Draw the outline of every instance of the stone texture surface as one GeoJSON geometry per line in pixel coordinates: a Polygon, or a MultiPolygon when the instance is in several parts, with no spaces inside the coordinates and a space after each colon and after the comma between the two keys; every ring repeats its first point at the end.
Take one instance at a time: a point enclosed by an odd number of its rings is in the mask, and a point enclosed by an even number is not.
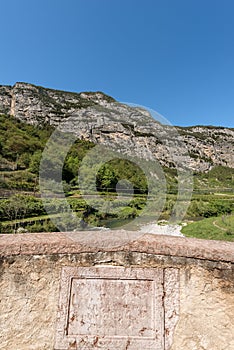
{"type": "Polygon", "coordinates": [[[9,113],[11,104],[12,97],[11,92],[12,89],[11,86],[0,86],[0,113],[9,113]]]}
{"type": "Polygon", "coordinates": [[[76,344],[77,348],[85,348],[89,349],[98,348],[105,349],[109,348],[118,349],[150,349],[161,350],[164,344],[163,305],[162,301],[163,297],[163,270],[159,268],[148,269],[116,267],[110,266],[101,266],[89,268],[64,268],[62,276],[58,320],[56,345],[55,346],[56,350],[68,349],[70,344],[76,344]]]}
{"type": "Polygon", "coordinates": [[[180,303],[180,291],[179,284],[180,282],[179,269],[171,268],[167,268],[163,270],[164,272],[164,282],[163,280],[164,288],[164,301],[163,299],[164,307],[164,332],[165,330],[164,338],[164,342],[165,350],[170,350],[173,343],[173,338],[176,325],[179,319],[180,303]]]}
{"type": "Polygon", "coordinates": [[[181,273],[180,281],[181,285],[180,290],[180,316],[173,339],[171,350],[187,349],[196,350],[229,350],[234,349],[234,287],[233,273],[232,276],[232,286],[223,289],[226,283],[225,280],[220,280],[215,270],[208,272],[196,267],[188,270],[184,273],[181,273]]]}
{"type": "MultiPolygon", "coordinates": [[[[165,321],[164,325],[165,337],[161,350],[234,350],[234,263],[234,243],[227,243],[193,240],[174,237],[160,237],[147,235],[134,242],[121,247],[86,246],[73,240],[65,234],[37,234],[26,235],[0,236],[1,247],[0,272],[0,349],[9,350],[54,350],[57,330],[57,322],[62,269],[67,268],[76,269],[80,267],[85,268],[89,271],[107,267],[113,269],[113,277],[119,268],[123,268],[131,270],[143,269],[147,271],[153,269],[163,271],[163,282],[165,286],[162,303],[165,309],[165,321]]],[[[83,349],[74,343],[69,344],[69,349],[83,349]]],[[[85,297],[87,289],[83,286],[82,298],[85,297]]],[[[125,348],[130,349],[130,344],[125,343],[125,348]]],[[[126,291],[126,283],[120,287],[126,291]]],[[[140,306],[144,302],[140,296],[140,306]]],[[[73,283],[73,292],[77,286],[73,283]]],[[[70,328],[69,332],[74,332],[74,328],[70,328]]],[[[133,350],[140,350],[145,347],[140,347],[133,350]]],[[[99,285],[102,291],[106,288],[99,285]]],[[[92,284],[89,289],[95,288],[92,284]]],[[[74,280],[79,285],[80,281],[74,280]]],[[[151,294],[150,286],[149,299],[151,294]]],[[[133,289],[128,292],[133,293],[133,289]]]]}
{"type": "Polygon", "coordinates": [[[49,254],[78,253],[86,252],[109,251],[132,251],[169,256],[183,257],[209,260],[214,261],[234,262],[234,243],[221,241],[209,241],[200,239],[159,235],[144,234],[136,239],[135,238],[134,231],[128,233],[125,245],[122,241],[114,238],[119,235],[126,234],[126,231],[112,231],[93,231],[62,233],[40,233],[34,234],[28,233],[17,235],[7,234],[0,234],[0,256],[16,255],[49,254]]]}

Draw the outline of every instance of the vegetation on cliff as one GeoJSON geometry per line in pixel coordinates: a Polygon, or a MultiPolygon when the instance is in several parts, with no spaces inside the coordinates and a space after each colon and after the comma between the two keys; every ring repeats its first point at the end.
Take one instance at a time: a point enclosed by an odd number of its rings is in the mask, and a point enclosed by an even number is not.
{"type": "MultiPolygon", "coordinates": [[[[39,168],[42,154],[46,144],[55,128],[47,124],[36,126],[30,125],[6,114],[0,116],[1,127],[0,132],[0,208],[1,232],[17,232],[20,228],[29,232],[44,231],[56,231],[57,229],[51,221],[45,210],[40,198],[39,187],[39,168]]],[[[108,201],[113,201],[116,197],[116,185],[122,180],[127,179],[131,185],[128,192],[125,185],[125,197],[111,213],[101,213],[86,202],[80,195],[77,179],[78,171],[83,158],[87,152],[95,145],[91,141],[78,139],[71,147],[64,162],[62,175],[63,187],[71,207],[81,222],[90,223],[94,225],[117,225],[119,221],[130,220],[138,216],[146,205],[148,189],[147,180],[142,170],[137,166],[129,161],[121,159],[115,159],[106,163],[99,168],[96,180],[97,191],[108,201]],[[128,196],[133,190],[133,199],[129,200],[128,196]]],[[[234,239],[233,224],[233,203],[234,169],[222,166],[214,166],[209,172],[194,172],[194,190],[192,199],[185,218],[195,220],[205,218],[212,218],[207,221],[202,221],[193,226],[189,225],[183,229],[186,234],[193,236],[232,240],[234,239]],[[202,222],[206,225],[212,223],[212,234],[208,232],[202,222]],[[199,227],[204,231],[200,234],[199,227]]],[[[164,167],[167,185],[167,199],[161,214],[161,219],[167,219],[172,214],[173,206],[177,197],[177,173],[175,169],[164,167]]],[[[59,197],[54,199],[50,199],[50,203],[52,215],[58,215],[59,211],[63,210],[59,197]]],[[[57,186],[56,181],[52,181],[51,186],[57,186]]],[[[53,158],[49,165],[53,170],[53,158]]],[[[154,215],[153,211],[149,213],[149,217],[154,215]]],[[[87,182],[88,180],[88,168],[87,170],[87,182]]]]}

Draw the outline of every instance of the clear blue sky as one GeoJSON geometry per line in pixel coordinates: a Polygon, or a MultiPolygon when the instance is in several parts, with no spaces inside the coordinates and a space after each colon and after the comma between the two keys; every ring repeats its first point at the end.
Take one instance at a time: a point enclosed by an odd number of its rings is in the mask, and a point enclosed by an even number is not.
{"type": "Polygon", "coordinates": [[[0,84],[12,85],[18,80],[58,89],[74,91],[102,91],[121,101],[129,102],[147,106],[157,111],[175,125],[193,125],[197,124],[218,125],[234,127],[234,0],[83,0],[12,0],[10,1],[1,1],[0,12],[1,27],[0,38],[0,70],[0,84]]]}

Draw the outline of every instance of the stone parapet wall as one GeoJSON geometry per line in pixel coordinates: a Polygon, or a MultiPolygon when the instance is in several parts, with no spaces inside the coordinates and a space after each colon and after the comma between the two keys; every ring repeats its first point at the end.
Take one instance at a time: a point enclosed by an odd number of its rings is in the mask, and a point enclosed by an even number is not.
{"type": "Polygon", "coordinates": [[[82,349],[159,350],[234,350],[234,247],[233,243],[154,235],[146,235],[124,242],[115,238],[122,232],[114,231],[96,234],[92,232],[74,233],[52,233],[9,235],[0,235],[0,349],[9,350],[53,350],[82,349]]]}

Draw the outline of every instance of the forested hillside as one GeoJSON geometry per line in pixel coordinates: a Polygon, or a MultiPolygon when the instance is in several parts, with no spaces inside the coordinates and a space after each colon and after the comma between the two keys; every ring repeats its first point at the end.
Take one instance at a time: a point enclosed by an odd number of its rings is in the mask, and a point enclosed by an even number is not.
{"type": "MultiPolygon", "coordinates": [[[[192,172],[193,184],[193,194],[184,219],[188,222],[208,218],[208,227],[204,228],[205,236],[220,239],[234,240],[233,225],[233,216],[234,162],[233,157],[234,129],[198,126],[185,128],[165,126],[156,121],[146,112],[141,109],[118,104],[114,99],[100,92],[92,93],[74,93],[58,91],[18,82],[14,87],[0,87],[0,94],[0,161],[0,205],[1,233],[16,232],[54,231],[58,230],[51,220],[51,215],[55,217],[65,210],[61,196],[65,193],[68,203],[77,216],[78,222],[64,222],[64,229],[83,229],[89,225],[98,226],[117,227],[138,217],[147,208],[145,216],[148,221],[158,217],[159,221],[169,219],[174,213],[174,206],[178,198],[179,171],[171,154],[176,151],[180,156],[180,164],[186,161],[192,172]],[[84,180],[88,185],[91,180],[90,169],[84,165],[84,158],[97,145],[102,145],[115,151],[114,158],[96,165],[97,169],[95,188],[101,199],[96,200],[93,192],[86,194],[91,197],[88,203],[82,195],[78,177],[78,173],[82,164],[82,170],[85,175],[84,180]],[[61,124],[65,122],[65,132],[75,132],[76,139],[68,150],[62,166],[62,174],[63,194],[59,189],[56,173],[57,160],[60,156],[60,149],[55,147],[53,156],[46,158],[44,151],[51,136],[61,124]],[[159,162],[163,176],[158,178],[158,187],[162,186],[165,180],[165,202],[160,212],[156,212],[154,206],[158,199],[158,194],[150,192],[148,179],[144,171],[144,161],[159,162]],[[51,174],[49,185],[55,196],[48,199],[50,215],[46,212],[41,199],[39,175],[43,175],[44,167],[40,168],[42,156],[51,174]],[[123,157],[124,154],[137,156],[138,162],[134,162],[134,157],[123,157]],[[187,149],[187,156],[183,155],[183,147],[187,149]],[[216,235],[210,234],[213,229],[216,235]]],[[[199,235],[195,221],[192,232],[189,225],[183,228],[186,235],[199,235]]],[[[102,159],[102,153],[97,158],[102,159]]]]}

